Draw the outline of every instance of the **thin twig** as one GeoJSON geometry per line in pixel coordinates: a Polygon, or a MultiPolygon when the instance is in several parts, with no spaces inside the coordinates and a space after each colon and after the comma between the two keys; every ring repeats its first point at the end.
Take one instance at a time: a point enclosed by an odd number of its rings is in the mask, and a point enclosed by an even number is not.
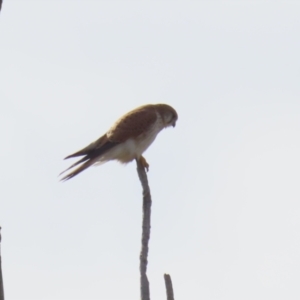
{"type": "MultiPolygon", "coordinates": [[[[1,232],[0,233],[0,300],[4,300],[4,290],[3,283],[2,270],[1,255],[1,232]]],[[[1,227],[0,226],[0,231],[1,231],[1,227]]]]}
{"type": "Polygon", "coordinates": [[[169,274],[164,274],[165,286],[166,286],[167,300],[174,300],[174,296],[172,283],[171,278],[169,274]]]}
{"type": "Polygon", "coordinates": [[[143,191],[143,209],[142,232],[142,245],[140,255],[140,284],[141,300],[150,300],[150,295],[149,282],[146,274],[147,270],[148,256],[148,252],[149,250],[148,245],[150,237],[151,219],[151,206],[152,202],[151,198],[150,189],[148,184],[148,180],[146,172],[143,166],[139,160],[135,160],[137,161],[137,169],[138,175],[142,185],[143,191]]]}

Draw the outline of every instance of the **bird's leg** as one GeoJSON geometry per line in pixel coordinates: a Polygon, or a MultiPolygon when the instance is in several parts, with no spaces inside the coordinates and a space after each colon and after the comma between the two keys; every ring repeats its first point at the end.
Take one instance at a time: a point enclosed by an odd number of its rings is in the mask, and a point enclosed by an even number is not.
{"type": "Polygon", "coordinates": [[[149,165],[146,160],[143,156],[140,156],[139,160],[142,165],[147,171],[148,173],[149,169],[149,165]]]}

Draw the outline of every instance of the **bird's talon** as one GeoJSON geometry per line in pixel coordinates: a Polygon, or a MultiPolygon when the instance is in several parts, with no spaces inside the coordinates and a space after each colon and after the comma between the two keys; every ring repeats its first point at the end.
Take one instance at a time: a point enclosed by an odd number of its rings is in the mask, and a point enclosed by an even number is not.
{"type": "Polygon", "coordinates": [[[142,155],[140,158],[140,161],[142,165],[147,172],[149,171],[149,165],[146,160],[142,155]]]}

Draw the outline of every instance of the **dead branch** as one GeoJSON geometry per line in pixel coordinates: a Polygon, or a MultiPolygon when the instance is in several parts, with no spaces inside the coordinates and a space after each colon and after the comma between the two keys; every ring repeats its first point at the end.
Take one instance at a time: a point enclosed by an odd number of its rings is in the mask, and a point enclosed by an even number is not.
{"type": "Polygon", "coordinates": [[[174,300],[173,286],[172,285],[171,276],[168,274],[164,274],[165,286],[166,286],[167,300],[174,300]]]}
{"type": "Polygon", "coordinates": [[[146,272],[147,272],[148,254],[149,249],[148,245],[150,237],[151,219],[151,206],[152,202],[151,198],[150,189],[148,184],[148,180],[146,172],[143,166],[139,160],[135,160],[137,161],[137,169],[138,175],[142,185],[143,191],[143,208],[142,231],[142,243],[140,255],[140,284],[141,300],[150,300],[150,294],[149,283],[146,272]]]}
{"type": "MultiPolygon", "coordinates": [[[[4,300],[4,288],[3,284],[2,269],[1,254],[1,232],[0,233],[0,300],[4,300]]],[[[1,227],[0,226],[0,231],[1,231],[1,227]]]]}

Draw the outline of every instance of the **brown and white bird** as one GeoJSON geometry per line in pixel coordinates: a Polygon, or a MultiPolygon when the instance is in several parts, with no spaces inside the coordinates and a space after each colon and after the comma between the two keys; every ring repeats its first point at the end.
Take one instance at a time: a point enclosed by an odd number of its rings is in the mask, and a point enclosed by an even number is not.
{"type": "Polygon", "coordinates": [[[92,165],[99,165],[111,160],[116,160],[122,163],[127,163],[135,159],[139,160],[146,169],[149,170],[149,165],[142,155],[144,151],[148,148],[155,139],[157,135],[161,130],[170,126],[175,127],[178,116],[174,108],[166,104],[149,104],[137,108],[129,112],[116,121],[114,125],[102,136],[97,140],[81,150],[64,158],[66,159],[79,156],[84,156],[82,158],[60,174],[60,175],[80,164],[81,165],[60,180],[66,180],[70,179],[92,165]]]}

